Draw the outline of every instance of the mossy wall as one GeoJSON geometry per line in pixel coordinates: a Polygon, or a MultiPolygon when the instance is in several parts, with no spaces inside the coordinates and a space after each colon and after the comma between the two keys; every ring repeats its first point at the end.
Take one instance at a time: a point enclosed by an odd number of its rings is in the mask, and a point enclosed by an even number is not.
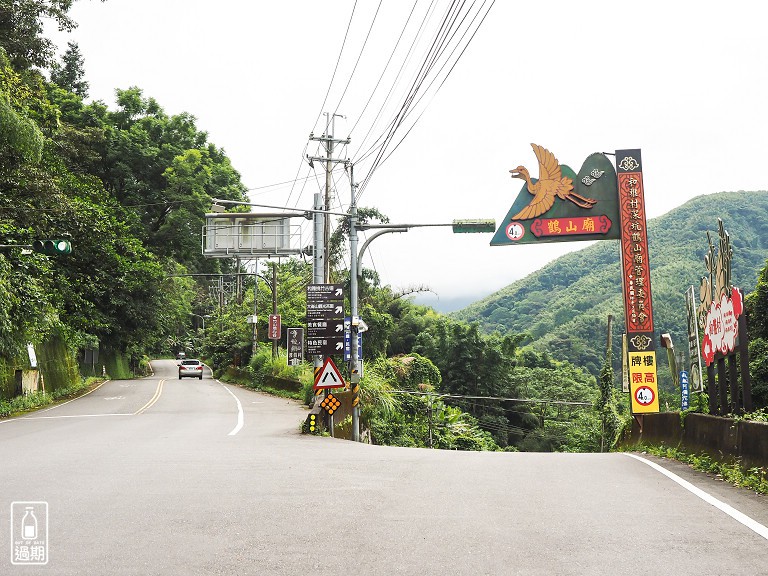
{"type": "Polygon", "coordinates": [[[59,389],[66,388],[79,383],[81,379],[76,359],[72,351],[70,351],[65,341],[59,337],[55,337],[35,347],[38,361],[38,366],[44,381],[45,391],[51,393],[59,389]]]}

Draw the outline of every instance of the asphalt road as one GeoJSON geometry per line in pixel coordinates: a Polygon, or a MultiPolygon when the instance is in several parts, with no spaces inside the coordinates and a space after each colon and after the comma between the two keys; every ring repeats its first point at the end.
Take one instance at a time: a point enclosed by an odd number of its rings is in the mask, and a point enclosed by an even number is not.
{"type": "Polygon", "coordinates": [[[695,494],[644,462],[625,454],[472,453],[370,446],[298,433],[307,411],[297,403],[218,383],[210,378],[177,380],[174,361],[156,361],[154,376],[139,380],[111,381],[84,397],[22,418],[0,421],[0,574],[113,575],[329,575],[333,574],[480,575],[616,575],[621,574],[768,575],[768,499],[722,483],[674,462],[653,460],[748,518],[737,519],[695,494]],[[48,564],[41,567],[12,565],[11,507],[17,501],[48,502],[48,564]]]}

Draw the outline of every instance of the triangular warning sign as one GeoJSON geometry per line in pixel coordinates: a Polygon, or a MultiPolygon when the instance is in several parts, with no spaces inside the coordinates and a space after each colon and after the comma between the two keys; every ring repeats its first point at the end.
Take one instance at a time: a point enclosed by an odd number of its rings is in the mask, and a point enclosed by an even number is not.
{"type": "Polygon", "coordinates": [[[325,360],[320,370],[316,372],[314,388],[315,390],[319,389],[338,388],[345,386],[345,382],[335,364],[329,356],[325,360]]]}

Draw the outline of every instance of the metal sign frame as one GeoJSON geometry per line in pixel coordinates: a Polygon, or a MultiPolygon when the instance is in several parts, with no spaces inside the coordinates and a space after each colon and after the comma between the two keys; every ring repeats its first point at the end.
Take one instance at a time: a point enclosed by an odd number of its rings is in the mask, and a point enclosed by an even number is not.
{"type": "Polygon", "coordinates": [[[207,257],[218,258],[245,257],[278,257],[298,254],[302,252],[301,224],[291,224],[290,219],[297,218],[297,214],[279,213],[207,213],[205,217],[205,223],[202,229],[202,254],[207,257]]]}

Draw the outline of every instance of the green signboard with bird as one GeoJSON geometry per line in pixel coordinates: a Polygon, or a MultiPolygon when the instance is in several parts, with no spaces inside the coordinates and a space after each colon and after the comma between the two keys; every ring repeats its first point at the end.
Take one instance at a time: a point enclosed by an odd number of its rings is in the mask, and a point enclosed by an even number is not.
{"type": "Polygon", "coordinates": [[[553,153],[539,145],[531,144],[538,161],[538,178],[534,178],[526,167],[521,165],[510,171],[511,176],[526,181],[491,241],[491,246],[551,242],[616,239],[620,238],[618,193],[616,173],[612,162],[602,153],[591,154],[584,162],[577,175],[568,165],[561,165],[553,153]]]}

